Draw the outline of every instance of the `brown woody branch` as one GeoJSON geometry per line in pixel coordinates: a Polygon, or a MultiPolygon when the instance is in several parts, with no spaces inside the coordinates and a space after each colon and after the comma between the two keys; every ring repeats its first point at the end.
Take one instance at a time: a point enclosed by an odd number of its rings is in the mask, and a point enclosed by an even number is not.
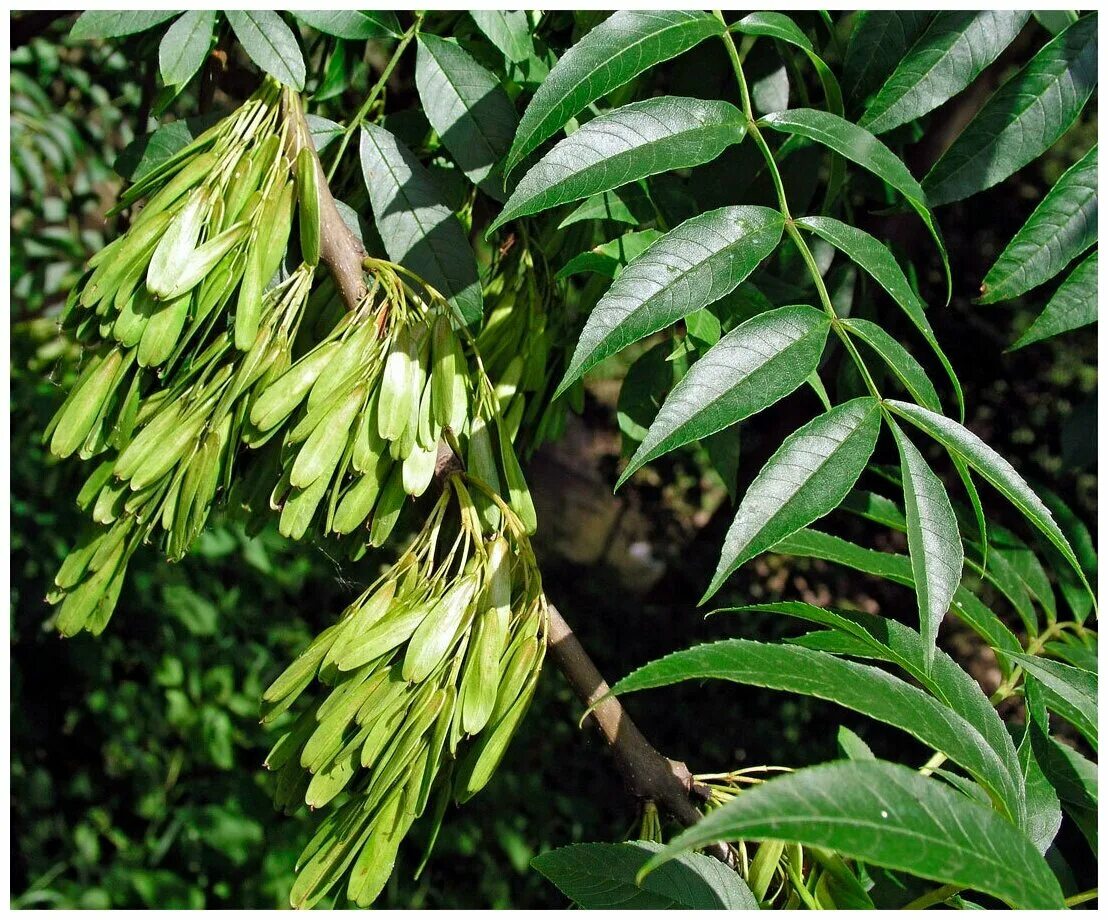
{"type": "MultiPolygon", "coordinates": [[[[616,697],[608,696],[609,688],[590,657],[557,609],[550,604],[548,647],[551,656],[582,703],[587,707],[600,702],[589,716],[609,748],[629,792],[639,799],[653,801],[684,827],[694,825],[702,815],[693,803],[694,798],[701,798],[688,766],[664,756],[649,743],[616,697]]],[[[366,292],[363,270],[365,250],[338,213],[317,156],[317,171],[320,189],[321,232],[321,260],[331,269],[345,303],[352,309],[366,292]]],[[[289,156],[295,157],[301,146],[313,146],[298,97],[289,94],[289,116],[298,127],[290,136],[289,156]]],[[[442,446],[435,474],[443,476],[457,468],[458,462],[453,451],[442,446]]],[[[708,848],[709,853],[729,865],[735,865],[729,845],[721,843],[708,848]]]]}
{"type": "Polygon", "coordinates": [[[321,224],[320,258],[330,269],[344,302],[351,310],[362,300],[367,290],[363,268],[363,262],[367,255],[365,248],[345,222],[339,212],[311,137],[299,96],[292,92],[284,94],[283,101],[288,119],[294,129],[287,134],[286,149],[288,156],[294,161],[301,148],[306,147],[312,150],[316,166],[321,224]]]}
{"type": "MultiPolygon", "coordinates": [[[[609,696],[609,688],[590,657],[556,607],[551,604],[548,638],[549,653],[565,676],[577,696],[586,707],[595,705],[587,719],[592,721],[610,749],[627,788],[635,797],[655,802],[686,828],[694,824],[702,817],[692,800],[694,796],[701,798],[690,770],[684,763],[667,758],[650,744],[615,696],[609,696]]],[[[733,866],[732,854],[726,843],[712,845],[707,852],[726,863],[733,866]]]]}

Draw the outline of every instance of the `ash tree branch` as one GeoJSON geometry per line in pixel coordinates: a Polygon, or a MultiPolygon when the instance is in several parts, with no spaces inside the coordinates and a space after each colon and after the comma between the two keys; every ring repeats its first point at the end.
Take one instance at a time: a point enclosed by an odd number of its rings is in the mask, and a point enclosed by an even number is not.
{"type": "Polygon", "coordinates": [[[363,262],[367,255],[365,248],[345,222],[339,212],[311,137],[299,95],[294,93],[285,93],[282,104],[286,110],[286,116],[295,129],[286,136],[286,151],[290,159],[294,162],[301,147],[312,149],[319,189],[320,221],[320,258],[331,271],[341,296],[349,309],[354,309],[364,296],[367,290],[363,268],[363,262]]]}
{"type": "MultiPolygon", "coordinates": [[[[696,823],[702,816],[693,801],[700,797],[690,770],[684,763],[668,759],[650,744],[616,697],[608,696],[609,688],[591,658],[558,610],[551,604],[548,646],[551,657],[564,675],[580,701],[587,707],[600,702],[588,717],[604,740],[629,792],[637,798],[654,802],[680,824],[687,827],[696,823]]],[[[353,309],[366,291],[363,269],[365,249],[342,220],[316,154],[320,192],[321,228],[321,260],[331,269],[347,308],[353,309]]],[[[290,135],[289,155],[294,158],[302,145],[314,148],[299,98],[289,93],[289,114],[298,129],[290,135]]],[[[728,865],[734,866],[733,853],[727,844],[719,842],[706,851],[728,865]]],[[[452,452],[441,450],[437,475],[444,476],[458,466],[452,452]]]]}

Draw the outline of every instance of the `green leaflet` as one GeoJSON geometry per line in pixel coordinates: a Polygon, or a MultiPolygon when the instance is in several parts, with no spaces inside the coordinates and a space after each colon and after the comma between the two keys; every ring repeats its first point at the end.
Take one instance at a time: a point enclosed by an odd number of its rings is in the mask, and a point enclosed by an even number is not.
{"type": "Polygon", "coordinates": [[[935,655],[935,645],[940,624],[950,607],[961,580],[964,553],[956,519],[943,483],[928,466],[922,455],[896,424],[889,422],[896,441],[901,463],[909,548],[919,612],[925,670],[929,671],[935,655]]]}
{"type": "Polygon", "coordinates": [[[635,878],[651,856],[663,849],[661,844],[645,841],[630,841],[621,843],[584,843],[567,846],[540,854],[532,859],[531,866],[552,882],[566,897],[583,909],[621,909],[757,910],[759,904],[741,876],[715,859],[700,853],[684,853],[638,883],[635,878]]]}
{"type": "Polygon", "coordinates": [[[1042,48],[1022,70],[1006,82],[987,102],[925,177],[923,184],[933,205],[937,206],[964,199],[998,183],[1042,154],[1075,122],[1097,83],[1097,16],[1093,13],[1080,19],[1042,48]]]}
{"type": "Polygon", "coordinates": [[[895,70],[869,104],[859,123],[875,134],[884,133],[933,110],[967,87],[1019,34],[1031,14],[1020,10],[960,11],[940,11],[899,62],[895,70]]]}
{"type": "MultiPolygon", "coordinates": [[[[804,529],[783,540],[773,547],[772,551],[824,560],[909,586],[913,586],[913,575],[910,561],[906,556],[867,549],[837,537],[811,529],[804,529]]],[[[966,588],[960,587],[954,596],[953,609],[958,617],[979,635],[992,648],[1006,653],[1012,651],[1019,652],[1022,647],[1018,639],[999,618],[966,588]]],[[[1002,656],[1002,670],[1008,668],[1002,656]]]]}
{"type": "Polygon", "coordinates": [[[417,39],[416,84],[425,114],[444,145],[470,181],[498,200],[503,200],[503,177],[496,167],[511,145],[517,126],[515,109],[496,77],[479,64],[465,51],[456,44],[434,35],[422,34],[417,39]]]}
{"type": "MultiPolygon", "coordinates": [[[[861,643],[860,657],[873,658],[896,664],[940,702],[964,718],[978,731],[1000,760],[1010,777],[1019,777],[1021,770],[1016,749],[1007,727],[975,679],[942,650],[937,650],[929,673],[923,669],[923,643],[919,633],[894,620],[848,610],[827,609],[801,602],[787,601],[735,608],[745,612],[781,614],[831,627],[839,633],[861,643]]],[[[1022,811],[1018,798],[1011,801],[1014,812],[1022,827],[1022,811]]]]}
{"type": "Polygon", "coordinates": [[[660,231],[651,229],[626,233],[620,237],[595,247],[570,259],[555,275],[556,280],[563,280],[575,274],[593,272],[612,279],[617,278],[628,264],[649,248],[664,235],[660,231]]]}
{"type": "Polygon", "coordinates": [[[1015,907],[1061,909],[1063,896],[1050,868],[1024,835],[999,816],[939,782],[906,767],[881,761],[850,761],[807,768],[752,788],[685,831],[648,865],[648,870],[681,852],[721,839],[778,839],[832,849],[840,854],[937,881],[987,892],[1015,907]]]}
{"type": "Polygon", "coordinates": [[[249,57],[260,69],[299,92],[304,88],[306,70],[304,59],[294,34],[278,13],[270,10],[225,10],[225,14],[236,36],[249,57]]]}
{"type": "Polygon", "coordinates": [[[837,406],[803,426],[787,438],[766,464],[748,488],[725,539],[719,564],[701,604],[715,593],[730,574],[745,562],[837,507],[860,476],[873,451],[881,425],[881,409],[876,401],[868,397],[861,397],[837,406]]]}
{"type": "Polygon", "coordinates": [[[432,285],[456,307],[466,323],[476,322],[484,311],[475,257],[460,224],[448,206],[442,203],[441,194],[432,177],[413,154],[385,129],[375,125],[364,125],[360,148],[362,169],[378,229],[390,259],[403,265],[432,285]]]}
{"type": "Polygon", "coordinates": [[[903,730],[967,769],[990,793],[999,810],[1015,821],[1022,812],[1022,790],[1018,772],[1012,773],[972,723],[919,688],[872,665],[845,660],[828,653],[795,646],[731,639],[709,643],[678,651],[640,667],[611,687],[613,696],[693,680],[716,679],[806,695],[827,700],[903,730]]]}
{"type": "Polygon", "coordinates": [[[1098,148],[1095,144],[1090,151],[1062,175],[1005,248],[986,275],[977,302],[987,304],[1011,299],[1048,281],[1097,240],[1098,196],[1097,191],[1098,148]]]}
{"type": "Polygon", "coordinates": [[[88,10],[80,15],[70,31],[70,38],[78,40],[114,38],[143,32],[176,16],[183,11],[177,10],[88,10]]]}
{"type": "Polygon", "coordinates": [[[735,24],[734,29],[746,35],[768,37],[787,43],[802,50],[810,60],[823,88],[828,107],[833,113],[843,115],[843,102],[842,93],[835,75],[815,50],[809,38],[790,17],[782,13],[770,11],[760,11],[749,14],[735,24]]]}
{"type": "Polygon", "coordinates": [[[1097,708],[1097,674],[1091,671],[1043,658],[1017,653],[1008,653],[1010,658],[1019,664],[1041,684],[1047,707],[1065,719],[1080,731],[1095,751],[1098,747],[1097,708]]]}
{"type": "Polygon", "coordinates": [[[617,483],[617,488],[645,463],[680,446],[715,433],[770,406],[800,386],[818,366],[830,327],[828,316],[808,306],[792,306],[757,315],[731,331],[697,361],[667,397],[639,447],[617,483]]]}
{"type": "Polygon", "coordinates": [[[1043,533],[1073,567],[1092,596],[1093,592],[1068,541],[1053,519],[1048,509],[1011,465],[978,437],[960,424],[924,408],[895,400],[887,400],[886,406],[938,441],[950,452],[959,456],[1015,505],[1025,517],[1043,533]]]}
{"type": "Polygon", "coordinates": [[[934,386],[924,369],[909,351],[879,325],[864,319],[843,319],[841,326],[868,344],[885,362],[915,401],[936,412],[941,412],[941,404],[934,386]]]}
{"type": "Polygon", "coordinates": [[[159,47],[159,69],[163,83],[168,87],[183,88],[199,70],[207,56],[212,40],[217,15],[214,9],[201,10],[191,10],[185,13],[171,25],[162,38],[159,47]]]}
{"type": "Polygon", "coordinates": [[[535,52],[531,34],[531,30],[526,11],[514,10],[481,9],[469,11],[470,16],[481,31],[504,56],[507,60],[517,64],[527,61],[535,52]]]}
{"type": "Polygon", "coordinates": [[[742,113],[728,102],[681,97],[663,96],[630,104],[593,119],[559,143],[522,177],[503,210],[486,232],[486,238],[509,221],[603,192],[658,173],[700,165],[715,159],[726,148],[742,140],[746,130],[742,113]]]}
{"type": "Polygon", "coordinates": [[[595,27],[563,55],[539,87],[522,118],[504,170],[508,173],[545,140],[558,131],[589,104],[606,95],[655,65],[683,53],[708,37],[723,34],[723,24],[707,12],[695,10],[620,10],[595,27]]]}
{"type": "Polygon", "coordinates": [[[630,262],[591,312],[559,389],[559,394],[596,364],[630,344],[660,330],[731,293],[778,246],[784,227],[783,216],[770,208],[737,205],[703,213],[679,225],[630,262]]]}
{"type": "Polygon", "coordinates": [[[291,10],[294,17],[319,31],[329,35],[353,41],[362,40],[390,35],[398,36],[402,33],[395,14],[389,11],[375,10],[291,10]]]}
{"type": "Polygon", "coordinates": [[[853,110],[890,75],[935,14],[928,11],[896,10],[870,10],[858,12],[848,41],[843,71],[843,89],[847,99],[854,103],[853,110]]]}
{"type": "Polygon", "coordinates": [[[1044,765],[1049,756],[1044,750],[1044,741],[1049,744],[1047,737],[1048,717],[1037,682],[1033,678],[1024,684],[1026,713],[1026,724],[1020,739],[1018,756],[1027,795],[1028,807],[1027,834],[1038,851],[1045,854],[1056,836],[1062,821],[1062,811],[1058,795],[1044,771],[1044,765]]]}
{"type": "Polygon", "coordinates": [[[964,398],[960,383],[952,366],[940,346],[924,311],[924,305],[912,288],[895,258],[886,246],[866,232],[835,219],[819,216],[798,218],[795,224],[832,244],[873,277],[899,305],[934,351],[945,369],[954,389],[959,409],[959,416],[964,418],[964,398]]]}
{"type": "Polygon", "coordinates": [[[637,226],[647,223],[655,218],[655,210],[643,183],[631,183],[626,186],[596,195],[586,200],[558,225],[559,230],[583,220],[605,220],[637,226]]]}
{"type": "Polygon", "coordinates": [[[1071,272],[1059,287],[1042,312],[1013,345],[1010,350],[1015,350],[1060,334],[1097,322],[1097,282],[1098,252],[1093,252],[1071,272]]]}

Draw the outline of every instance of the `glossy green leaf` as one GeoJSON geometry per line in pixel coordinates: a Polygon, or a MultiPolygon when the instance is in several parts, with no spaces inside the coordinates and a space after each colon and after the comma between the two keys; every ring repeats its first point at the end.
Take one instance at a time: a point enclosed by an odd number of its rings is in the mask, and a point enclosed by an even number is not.
{"type": "Polygon", "coordinates": [[[586,909],[650,910],[655,909],[723,910],[758,909],[758,903],[740,876],[717,860],[699,853],[685,853],[638,883],[636,877],[649,858],[663,849],[661,844],[645,841],[630,841],[622,843],[583,843],[564,847],[540,854],[532,859],[531,866],[557,886],[564,895],[580,907],[586,909]]]}
{"type": "Polygon", "coordinates": [[[646,436],[617,483],[617,488],[644,464],[676,448],[715,433],[770,406],[800,386],[818,365],[831,324],[826,315],[806,305],[780,308],[751,318],[731,331],[694,364],[666,399],[646,436]]]}
{"type": "Polygon", "coordinates": [[[779,131],[801,136],[820,143],[871,172],[903,195],[924,222],[938,247],[945,273],[949,300],[951,289],[949,261],[942,238],[929,210],[927,195],[905,165],[892,151],[865,129],[831,113],[812,109],[794,109],[769,115],[761,119],[761,123],[779,131]]]}
{"type": "Polygon", "coordinates": [[[925,370],[909,351],[879,325],[864,319],[849,318],[841,321],[842,326],[852,334],[866,342],[882,359],[905,388],[917,402],[937,412],[941,412],[941,404],[934,386],[925,370]]]}
{"type": "Polygon", "coordinates": [[[1025,836],[1000,816],[940,782],[906,767],[881,761],[860,760],[820,765],[780,777],[748,790],[686,830],[650,863],[652,867],[679,853],[719,840],[776,839],[831,849],[843,855],[946,884],[981,890],[1017,908],[1061,909],[1063,896],[1051,869],[1025,836]]]}
{"type": "Polygon", "coordinates": [[[344,131],[343,125],[321,116],[310,114],[305,115],[312,141],[319,154],[334,141],[343,135],[344,131]]]}
{"type": "Polygon", "coordinates": [[[1019,745],[1018,756],[1023,775],[1028,811],[1027,834],[1039,852],[1045,853],[1055,838],[1062,822],[1062,812],[1059,797],[1046,774],[1042,756],[1045,742],[1049,743],[1048,735],[1049,719],[1038,684],[1032,677],[1025,685],[1026,722],[1019,745]]]}
{"type": "Polygon", "coordinates": [[[1073,551],[1048,509],[1012,466],[978,437],[959,423],[924,408],[895,400],[888,400],[886,406],[938,441],[949,451],[960,456],[965,462],[1013,503],[1022,514],[1044,534],[1072,566],[1092,593],[1073,551]]]}
{"type": "Polygon", "coordinates": [[[1074,269],[1061,284],[1039,316],[1010,348],[1014,350],[1096,322],[1098,314],[1097,287],[1098,253],[1094,251],[1074,269]]]}
{"type": "Polygon", "coordinates": [[[709,37],[722,34],[723,24],[709,13],[697,10],[641,10],[629,9],[616,12],[591,30],[564,54],[539,87],[523,115],[505,167],[507,173],[587,106],[621,86],[652,66],[681,54],[709,37]]]}
{"type": "Polygon", "coordinates": [[[558,225],[558,230],[585,220],[605,220],[637,226],[647,223],[655,218],[655,210],[649,196],[642,183],[633,183],[626,186],[599,194],[584,201],[558,225]]]}
{"type": "Polygon", "coordinates": [[[629,345],[722,298],[736,288],[778,246],[784,227],[783,217],[772,209],[755,206],[734,206],[703,213],[676,227],[631,263],[591,312],[559,389],[559,393],[599,362],[629,345]]]}
{"type": "MultiPolygon", "coordinates": [[[[827,561],[908,586],[913,586],[913,575],[910,560],[906,556],[867,549],[840,538],[807,527],[781,541],[773,547],[772,551],[827,561]]],[[[954,596],[953,611],[992,648],[1004,652],[1019,652],[1022,648],[1018,639],[1004,623],[971,592],[966,587],[960,587],[954,596]]],[[[1006,662],[1002,659],[1002,669],[1009,670],[1006,662]]]]}
{"type": "Polygon", "coordinates": [[[1033,17],[1054,36],[1058,34],[1078,19],[1078,12],[1074,10],[1057,9],[1059,10],[1033,10],[1033,17]]]}
{"type": "Polygon", "coordinates": [[[1095,544],[1088,528],[1060,496],[1048,489],[1040,488],[1038,492],[1044,503],[1049,507],[1060,527],[1072,546],[1084,572],[1091,582],[1096,582],[1098,569],[1098,558],[1095,544]]]}
{"type": "Polygon", "coordinates": [[[833,218],[816,216],[796,219],[797,226],[809,231],[835,246],[875,279],[902,309],[933,350],[946,371],[955,392],[960,417],[964,417],[964,399],[960,382],[951,364],[940,346],[924,310],[924,305],[911,286],[895,258],[886,246],[866,232],[833,218]]]}
{"type": "Polygon", "coordinates": [[[983,574],[1012,604],[1029,634],[1035,634],[1038,630],[1037,618],[1027,588],[1002,552],[994,549],[989,554],[988,562],[983,574]]]}
{"type": "Polygon", "coordinates": [[[733,30],[748,35],[770,37],[787,43],[807,51],[814,50],[811,40],[787,14],[771,11],[758,11],[747,15],[734,24],[733,30]]]}
{"type": "Polygon", "coordinates": [[[790,435],[758,474],[747,490],[725,538],[721,558],[709,588],[701,602],[716,592],[730,574],[745,562],[770,548],[784,538],[833,510],[842,500],[860,476],[873,451],[881,425],[881,411],[878,403],[870,397],[861,397],[842,404],[819,416],[790,435]]]}
{"type": "Polygon", "coordinates": [[[1096,751],[1098,747],[1097,710],[1097,674],[1087,670],[1047,659],[1019,653],[1009,653],[1009,657],[1018,663],[1042,685],[1047,707],[1076,727],[1096,751]]]}
{"type": "Polygon", "coordinates": [[[868,105],[859,123],[875,134],[881,134],[930,112],[967,87],[1019,34],[1030,15],[1027,11],[1011,10],[971,11],[948,10],[939,12],[899,62],[895,70],[868,105]]]}
{"type": "Polygon", "coordinates": [[[935,14],[924,10],[864,10],[857,13],[848,43],[843,70],[843,90],[849,100],[860,103],[884,82],[904,57],[935,14]]]}
{"type": "Polygon", "coordinates": [[[293,32],[277,12],[269,10],[225,10],[225,14],[238,40],[249,57],[262,71],[298,91],[303,91],[306,71],[302,53],[293,32]]]}
{"type": "Polygon", "coordinates": [[[964,555],[957,522],[943,483],[932,471],[919,451],[895,423],[890,423],[901,461],[908,541],[918,605],[925,667],[929,669],[934,656],[939,627],[948,611],[961,580],[964,555]]]}
{"type": "Polygon", "coordinates": [[[510,61],[517,64],[527,61],[534,53],[531,31],[526,12],[521,10],[478,9],[468,12],[480,30],[501,53],[510,61]]]}
{"type": "Polygon", "coordinates": [[[401,32],[398,20],[393,12],[381,10],[293,10],[292,13],[295,18],[317,30],[331,36],[349,40],[363,40],[391,35],[398,36],[401,32]]]}
{"type": "Polygon", "coordinates": [[[791,45],[802,50],[812,63],[823,88],[829,110],[839,115],[843,115],[843,104],[842,93],[837,79],[831,70],[816,51],[810,39],[788,15],[772,11],[759,11],[746,15],[733,26],[735,30],[747,35],[768,37],[791,45]]]}
{"type": "Polygon", "coordinates": [[[212,42],[216,21],[216,10],[190,10],[173,23],[163,36],[159,46],[159,69],[163,83],[167,86],[178,88],[184,87],[199,70],[205,61],[212,42]]]}
{"type": "Polygon", "coordinates": [[[1000,182],[1050,148],[1076,120],[1097,84],[1097,15],[1084,16],[1041,49],[1025,67],[1000,87],[930,170],[923,183],[932,204],[936,206],[964,199],[1000,182]]]}
{"type": "Polygon", "coordinates": [[[410,269],[443,294],[457,309],[467,324],[476,321],[482,314],[482,296],[475,257],[460,223],[449,207],[442,202],[438,186],[416,157],[387,130],[375,125],[365,125],[360,146],[362,169],[378,229],[390,259],[410,269]]]}
{"type": "Polygon", "coordinates": [[[982,736],[967,720],[914,685],[872,665],[846,660],[825,652],[795,646],[762,643],[741,639],[729,639],[681,650],[645,665],[614,684],[611,693],[618,695],[693,680],[716,679],[800,694],[832,702],[903,730],[966,769],[989,790],[998,807],[1016,820],[1022,798],[1018,772],[1013,775],[982,736]]]}
{"type": "MultiPolygon", "coordinates": [[[[861,643],[858,653],[861,657],[874,658],[896,664],[940,702],[964,718],[977,730],[1002,763],[1008,776],[1014,779],[1022,773],[1014,742],[1006,726],[976,680],[948,655],[937,649],[929,672],[921,666],[924,659],[923,641],[919,633],[893,619],[847,610],[833,610],[799,602],[777,602],[734,608],[739,611],[781,614],[828,626],[837,632],[861,643]]],[[[1010,811],[1022,822],[1023,810],[1016,781],[1009,804],[1010,811]]]]}
{"type": "Polygon", "coordinates": [[[592,120],[560,142],[523,176],[504,208],[488,230],[489,235],[506,222],[613,189],[657,173],[700,165],[716,158],[726,148],[742,140],[746,129],[742,113],[728,102],[681,97],[663,96],[629,104],[592,120]]]}
{"type": "Polygon", "coordinates": [[[425,114],[444,145],[470,181],[499,201],[503,196],[503,178],[496,166],[511,145],[517,122],[514,107],[497,79],[458,45],[436,35],[419,35],[416,68],[416,84],[425,114]]]}
{"type": "Polygon", "coordinates": [[[180,14],[182,10],[90,10],[82,12],[69,32],[70,38],[77,40],[99,39],[121,37],[146,31],[180,14]]]}
{"type": "Polygon", "coordinates": [[[617,279],[628,264],[652,246],[663,235],[660,231],[650,229],[627,233],[616,239],[600,245],[573,258],[556,273],[555,278],[560,281],[578,273],[595,272],[611,279],[617,279]]]}
{"type": "Polygon", "coordinates": [[[166,168],[174,157],[179,155],[219,119],[209,116],[202,116],[194,118],[181,119],[163,124],[151,133],[135,139],[121,151],[112,167],[118,174],[133,183],[137,183],[159,168],[166,168]]]}
{"type": "Polygon", "coordinates": [[[987,304],[1011,299],[1048,281],[1062,271],[1066,265],[1097,241],[1098,196],[1097,191],[1098,150],[1095,144],[1090,151],[1062,175],[1035,209],[1027,221],[1008,244],[988,272],[981,286],[982,293],[977,302],[987,304]]]}

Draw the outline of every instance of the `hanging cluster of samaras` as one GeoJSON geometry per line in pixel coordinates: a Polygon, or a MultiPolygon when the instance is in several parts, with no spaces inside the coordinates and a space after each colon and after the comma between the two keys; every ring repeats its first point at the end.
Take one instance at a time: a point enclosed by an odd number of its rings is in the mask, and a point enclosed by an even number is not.
{"type": "MultiPolygon", "coordinates": [[[[394,565],[296,660],[265,694],[265,720],[275,720],[307,693],[320,688],[268,755],[280,808],[323,807],[343,795],[303,855],[292,903],[309,907],[350,871],[348,896],[360,905],[370,904],[389,877],[401,837],[432,801],[465,800],[487,782],[530,701],[545,649],[546,605],[529,539],[535,514],[512,444],[523,414],[520,361],[507,348],[488,365],[444,297],[396,264],[368,259],[368,293],[349,310],[320,262],[320,172],[291,91],[268,79],[245,104],[132,184],[116,206],[135,213],[126,232],[98,253],[67,302],[61,324],[84,348],[80,375],[44,435],[53,455],[96,462],[77,499],[92,522],[58,571],[48,600],[59,605],[54,625],[64,635],[103,631],[117,603],[130,557],[142,543],[155,543],[172,561],[184,557],[216,508],[258,531],[274,515],[284,536],[334,541],[352,561],[389,538],[404,508],[427,491],[441,469],[449,470],[423,528],[394,565]]],[[[509,344],[535,320],[526,310],[506,310],[490,344],[509,344]]]]}

